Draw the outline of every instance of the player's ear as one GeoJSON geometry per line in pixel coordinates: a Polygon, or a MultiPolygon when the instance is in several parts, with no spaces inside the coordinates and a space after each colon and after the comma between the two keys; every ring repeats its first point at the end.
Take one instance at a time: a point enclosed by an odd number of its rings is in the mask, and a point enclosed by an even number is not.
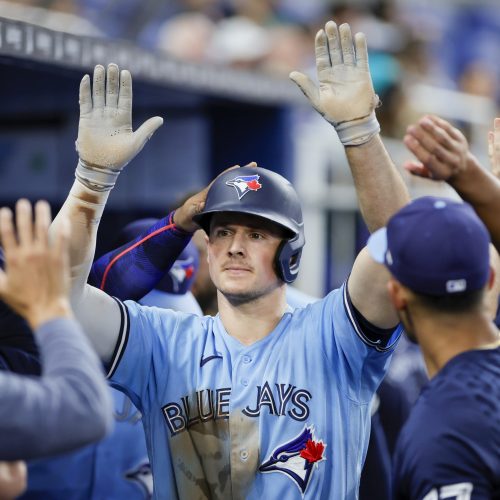
{"type": "Polygon", "coordinates": [[[398,281],[391,277],[387,284],[387,288],[390,300],[396,310],[403,310],[407,305],[407,300],[406,291],[404,287],[398,281]]]}
{"type": "Polygon", "coordinates": [[[496,271],[494,267],[492,266],[490,266],[490,272],[488,280],[487,287],[488,290],[492,290],[495,284],[496,280],[496,271]]]}

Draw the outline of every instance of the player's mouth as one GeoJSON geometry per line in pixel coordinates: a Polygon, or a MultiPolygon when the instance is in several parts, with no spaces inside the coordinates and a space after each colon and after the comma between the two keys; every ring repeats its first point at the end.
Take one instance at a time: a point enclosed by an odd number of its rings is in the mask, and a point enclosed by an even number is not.
{"type": "Polygon", "coordinates": [[[245,274],[251,272],[251,269],[247,267],[241,266],[236,266],[233,265],[229,266],[224,266],[223,271],[236,275],[245,274]]]}

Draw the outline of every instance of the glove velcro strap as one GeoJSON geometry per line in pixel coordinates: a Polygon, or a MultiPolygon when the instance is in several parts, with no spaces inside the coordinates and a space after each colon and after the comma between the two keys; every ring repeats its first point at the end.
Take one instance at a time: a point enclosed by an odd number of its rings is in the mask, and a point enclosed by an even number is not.
{"type": "Polygon", "coordinates": [[[87,163],[80,159],[79,160],[75,173],[75,177],[85,186],[94,191],[102,192],[111,190],[114,186],[117,178],[120,172],[119,170],[114,170],[108,167],[98,167],[87,163]]]}
{"type": "Polygon", "coordinates": [[[380,126],[378,122],[374,110],[371,114],[364,118],[339,124],[334,125],[339,138],[341,142],[344,146],[358,146],[364,144],[380,132],[380,126]]]}

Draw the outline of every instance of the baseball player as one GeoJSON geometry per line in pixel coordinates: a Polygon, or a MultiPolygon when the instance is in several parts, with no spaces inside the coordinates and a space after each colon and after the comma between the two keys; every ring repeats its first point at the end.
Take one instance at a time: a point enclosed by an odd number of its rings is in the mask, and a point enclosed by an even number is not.
{"type": "Polygon", "coordinates": [[[406,332],[420,343],[430,380],[418,399],[398,439],[394,461],[394,498],[407,500],[456,499],[500,499],[500,346],[499,333],[492,321],[486,302],[486,291],[493,285],[494,277],[489,262],[489,233],[470,205],[441,198],[425,197],[412,202],[391,218],[387,226],[373,234],[367,244],[373,258],[387,267],[392,275],[388,287],[392,302],[398,310],[406,332]]]}
{"type": "MultiPolygon", "coordinates": [[[[95,67],[92,91],[88,75],[83,79],[80,90],[81,117],[77,147],[80,159],[71,193],[59,213],[69,215],[73,229],[72,242],[73,294],[78,314],[102,359],[108,364],[110,382],[128,395],[142,413],[157,498],[357,498],[358,483],[369,434],[370,403],[401,331],[385,290],[385,270],[373,262],[364,250],[358,257],[347,283],[313,305],[291,312],[285,302],[285,284],[296,278],[305,237],[301,209],[295,190],[287,180],[267,169],[247,167],[225,171],[206,189],[191,198],[171,215],[169,258],[174,260],[200,224],[208,234],[208,255],[211,277],[218,290],[219,315],[203,317],[141,306],[131,301],[122,302],[85,283],[90,267],[98,223],[107,198],[119,174],[161,124],[161,118],[152,118],[133,133],[130,120],[131,75],[111,65],[95,67]]],[[[371,82],[364,34],[351,35],[349,26],[329,23],[316,36],[316,56],[320,85],[318,89],[307,76],[294,72],[291,76],[321,114],[333,125],[346,148],[366,222],[372,230],[384,225],[390,215],[409,200],[406,189],[382,144],[374,111],[377,101],[371,82]]]]}
{"type": "MultiPolygon", "coordinates": [[[[105,291],[122,300],[139,291],[136,283],[147,283],[155,280],[156,275],[161,275],[161,254],[165,249],[156,239],[161,232],[157,229],[153,230],[149,228],[158,221],[152,219],[143,219],[127,226],[123,231],[124,235],[116,245],[123,245],[98,259],[92,266],[91,275],[94,282],[101,284],[106,273],[105,291]],[[153,264],[160,263],[160,269],[153,264]]],[[[382,399],[377,392],[371,407],[370,437],[364,464],[360,479],[359,499],[386,500],[390,498],[391,462],[387,440],[384,433],[379,412],[382,399]]],[[[386,412],[391,418],[389,427],[393,433],[401,428],[401,405],[394,404],[396,396],[400,396],[401,390],[396,384],[386,385],[384,380],[379,388],[383,395],[383,403],[389,407],[386,412]]],[[[302,308],[319,300],[300,291],[295,287],[286,285],[286,303],[293,309],[302,308]]],[[[153,289],[140,303],[170,308],[176,310],[186,311],[186,307],[176,307],[175,303],[166,302],[160,298],[163,294],[153,289]]],[[[175,263],[182,262],[182,268],[176,272],[174,268],[167,274],[168,284],[177,275],[184,276],[186,267],[190,265],[189,255],[183,255],[192,243],[192,240],[175,263]]],[[[178,296],[184,303],[194,299],[190,293],[178,296]]],[[[200,306],[196,303],[200,316],[201,312],[200,306]]],[[[214,286],[216,300],[216,290],[214,286]]]]}
{"type": "MultiPolygon", "coordinates": [[[[500,209],[500,118],[495,118],[493,126],[493,130],[488,133],[488,153],[490,161],[491,173],[482,167],[476,157],[470,152],[467,141],[462,133],[445,120],[433,115],[427,115],[414,124],[409,126],[404,141],[409,150],[416,155],[417,161],[409,161],[405,164],[405,168],[414,175],[448,182],[462,198],[471,204],[489,230],[496,250],[492,250],[491,258],[493,267],[499,259],[498,254],[492,255],[500,250],[500,227],[497,214],[500,209]]],[[[497,297],[490,293],[491,307],[497,310],[492,312],[496,316],[495,323],[500,326],[500,303],[497,297]]]]}
{"type": "MultiPolygon", "coordinates": [[[[29,324],[39,344],[44,370],[41,378],[24,377],[5,369],[0,372],[0,460],[30,459],[71,450],[102,438],[111,427],[111,408],[106,386],[98,361],[77,323],[73,320],[68,298],[69,274],[67,250],[68,231],[61,223],[52,244],[48,242],[47,232],[50,222],[50,211],[47,203],[39,202],[35,209],[35,221],[33,225],[31,204],[26,200],[20,200],[16,206],[16,232],[13,227],[11,210],[4,208],[0,209],[0,234],[5,254],[5,271],[0,270],[0,298],[29,324]]],[[[14,366],[19,359],[18,348],[14,351],[2,350],[3,368],[14,366]]],[[[30,361],[29,372],[34,367],[30,361]]]]}

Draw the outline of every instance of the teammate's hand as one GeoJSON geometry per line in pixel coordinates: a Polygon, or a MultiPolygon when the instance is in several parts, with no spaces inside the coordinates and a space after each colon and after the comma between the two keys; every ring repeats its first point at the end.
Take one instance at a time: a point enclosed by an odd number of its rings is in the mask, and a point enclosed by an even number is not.
{"type": "MultiPolygon", "coordinates": [[[[99,184],[100,179],[105,184],[114,184],[114,180],[123,167],[133,159],[141,150],[146,142],[163,123],[163,119],[159,117],[154,117],[147,120],[134,133],[132,129],[132,79],[129,71],[125,70],[120,71],[116,64],[109,64],[106,71],[103,66],[97,65],[94,70],[92,90],[89,75],[85,75],[81,81],[79,97],[80,103],[80,116],[78,136],[76,147],[84,172],[99,184]]],[[[82,173],[84,180],[86,176],[82,173]]]]}
{"type": "Polygon", "coordinates": [[[492,173],[500,180],[500,118],[495,118],[494,123],[494,129],[488,133],[488,152],[490,163],[492,173]]]}
{"type": "Polygon", "coordinates": [[[27,467],[25,461],[20,461],[10,462],[0,461],[0,499],[7,500],[15,499],[23,493],[27,486],[27,467]]]}
{"type": "Polygon", "coordinates": [[[47,202],[39,201],[35,207],[35,222],[32,221],[32,208],[29,200],[21,199],[16,203],[16,221],[17,231],[14,230],[11,210],[7,208],[0,209],[0,232],[5,258],[5,271],[0,270],[0,298],[29,322],[33,330],[47,320],[62,316],[71,316],[69,301],[70,280],[68,247],[69,237],[69,224],[63,219],[56,229],[53,240],[49,242],[48,229],[51,221],[50,208],[47,202]]]}
{"type": "Polygon", "coordinates": [[[416,123],[408,127],[404,140],[404,144],[416,157],[418,161],[409,161],[404,164],[404,168],[414,175],[426,178],[449,181],[464,171],[471,156],[467,140],[461,132],[446,121],[434,115],[426,115],[416,123]]]}
{"type": "MultiPolygon", "coordinates": [[[[174,214],[174,223],[181,229],[187,232],[194,232],[201,228],[191,219],[196,215],[202,212],[204,207],[208,191],[213,183],[215,179],[211,183],[201,191],[186,200],[183,205],[176,210],[174,214]]],[[[233,169],[240,168],[239,164],[226,169],[217,176],[216,178],[228,171],[233,169]]],[[[257,167],[257,162],[252,162],[244,166],[257,167]]]]}
{"type": "Polygon", "coordinates": [[[378,103],[378,98],[374,91],[368,64],[368,55],[365,35],[361,33],[355,34],[354,42],[349,24],[343,24],[338,28],[334,21],[329,21],[323,30],[318,31],[315,40],[315,48],[317,72],[319,87],[317,87],[307,75],[296,71],[290,73],[290,77],[299,87],[309,100],[314,108],[328,121],[335,127],[343,144],[348,145],[357,145],[366,142],[374,135],[379,132],[379,126],[376,120],[374,111],[378,103]]]}

